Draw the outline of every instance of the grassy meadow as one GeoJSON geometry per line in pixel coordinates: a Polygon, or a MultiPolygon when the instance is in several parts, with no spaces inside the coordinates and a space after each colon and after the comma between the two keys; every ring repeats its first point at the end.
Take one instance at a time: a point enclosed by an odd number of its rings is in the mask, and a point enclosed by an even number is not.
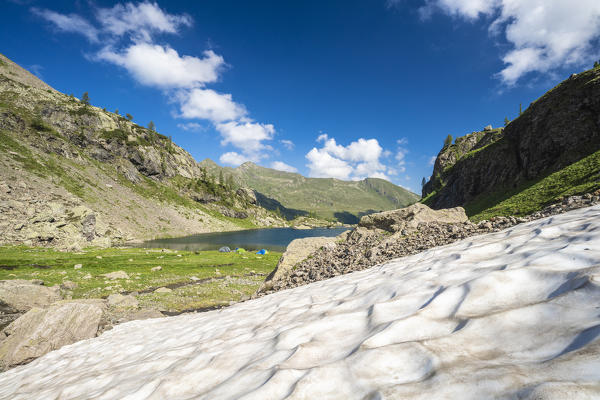
{"type": "Polygon", "coordinates": [[[123,248],[89,249],[77,252],[63,252],[51,249],[12,246],[0,248],[0,280],[17,279],[41,279],[46,286],[63,285],[67,297],[78,298],[104,298],[114,293],[135,293],[141,308],[155,308],[161,311],[174,312],[222,306],[248,297],[257,289],[265,278],[275,267],[282,253],[259,255],[249,252],[241,254],[212,251],[193,252],[162,249],[123,248]],[[103,275],[122,270],[127,274],[126,278],[112,279],[103,275]],[[172,290],[166,293],[154,292],[161,286],[172,290]]]}

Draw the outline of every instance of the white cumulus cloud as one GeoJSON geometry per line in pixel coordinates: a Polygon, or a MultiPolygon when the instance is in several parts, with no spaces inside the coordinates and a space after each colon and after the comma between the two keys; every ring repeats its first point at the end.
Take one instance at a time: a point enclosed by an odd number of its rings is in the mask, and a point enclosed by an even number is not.
{"type": "Polygon", "coordinates": [[[177,96],[180,103],[181,116],[190,119],[206,119],[216,123],[239,119],[247,114],[245,107],[233,101],[231,94],[222,94],[210,89],[202,89],[199,88],[180,92],[177,96]]]}
{"type": "Polygon", "coordinates": [[[32,8],[30,12],[50,22],[59,30],[65,32],[78,33],[86,37],[90,41],[96,43],[98,40],[99,31],[91,24],[87,20],[80,16],[75,14],[62,14],[46,9],[32,8]]]}
{"type": "Polygon", "coordinates": [[[316,141],[324,144],[321,148],[314,148],[305,155],[308,161],[309,176],[314,177],[330,177],[345,180],[350,179],[354,180],[363,179],[367,177],[376,177],[384,179],[389,179],[387,175],[396,173],[395,169],[387,167],[380,161],[385,152],[376,139],[368,139],[360,138],[346,146],[338,144],[334,138],[330,138],[327,134],[321,134],[316,141]]]}
{"type": "Polygon", "coordinates": [[[258,160],[250,158],[248,156],[234,152],[226,152],[220,156],[219,160],[222,164],[235,166],[239,166],[245,162],[250,161],[256,162],[258,160]]]}
{"type": "Polygon", "coordinates": [[[142,84],[166,89],[195,87],[214,82],[218,79],[220,69],[224,64],[223,58],[210,50],[204,51],[203,57],[185,56],[180,56],[177,51],[168,46],[146,43],[136,43],[121,51],[116,51],[108,46],[98,51],[98,58],[125,68],[136,80],[142,84]]]}
{"type": "Polygon", "coordinates": [[[506,85],[515,85],[520,78],[531,72],[549,72],[565,66],[581,67],[592,62],[599,56],[599,50],[594,45],[600,37],[600,0],[580,0],[574,1],[558,0],[429,0],[421,10],[423,15],[430,14],[435,10],[440,10],[445,13],[472,21],[483,17],[491,22],[489,29],[492,34],[497,35],[504,33],[506,39],[512,47],[502,58],[505,65],[498,75],[506,85]]]}
{"type": "MultiPolygon", "coordinates": [[[[102,39],[103,47],[97,49],[91,60],[108,62],[123,68],[140,84],[161,89],[171,102],[179,105],[179,111],[175,116],[190,120],[208,120],[221,135],[221,145],[232,145],[237,150],[224,153],[221,158],[222,162],[233,165],[246,161],[257,161],[269,157],[272,147],[264,142],[273,140],[275,133],[274,125],[256,122],[249,118],[245,106],[234,101],[231,94],[217,92],[205,86],[217,81],[226,65],[223,57],[211,50],[204,51],[201,56],[185,55],[180,54],[168,44],[157,44],[152,36],[159,34],[178,34],[181,28],[191,26],[193,22],[190,16],[183,14],[170,14],[159,7],[157,3],[145,1],[140,3],[121,3],[109,8],[95,8],[96,27],[81,16],[73,14],[65,15],[50,10],[32,9],[33,13],[52,23],[60,30],[82,34],[95,43],[102,39]]],[[[177,125],[187,131],[198,130],[202,125],[192,121],[177,125]]],[[[289,149],[293,148],[293,141],[281,140],[282,144],[289,149]]]]}
{"type": "Polygon", "coordinates": [[[126,34],[130,34],[137,38],[148,41],[152,32],[167,33],[177,33],[180,26],[192,26],[192,19],[187,15],[178,15],[168,14],[159,7],[157,3],[143,2],[136,4],[131,3],[117,4],[111,8],[101,8],[97,10],[96,17],[102,26],[103,31],[118,36],[126,34]]]}
{"type": "Polygon", "coordinates": [[[296,168],[281,161],[275,161],[270,164],[270,168],[286,172],[291,172],[295,173],[299,171],[296,168]]]}
{"type": "Polygon", "coordinates": [[[263,158],[268,158],[269,154],[272,149],[269,145],[264,144],[263,142],[272,139],[275,133],[275,127],[271,124],[263,124],[255,122],[249,122],[231,121],[224,123],[220,123],[216,125],[216,130],[221,133],[222,139],[221,144],[224,145],[230,144],[241,150],[244,155],[250,160],[257,161],[263,158]]]}

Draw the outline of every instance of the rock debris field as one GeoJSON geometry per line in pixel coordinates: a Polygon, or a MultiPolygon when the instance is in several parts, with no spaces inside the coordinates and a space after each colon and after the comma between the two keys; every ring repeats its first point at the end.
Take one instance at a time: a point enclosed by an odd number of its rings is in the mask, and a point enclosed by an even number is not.
{"type": "Polygon", "coordinates": [[[600,206],[593,206],[511,227],[503,231],[470,238],[367,269],[269,295],[216,311],[125,323],[95,338],[70,345],[0,375],[0,399],[198,399],[481,399],[485,398],[560,399],[600,398],[600,206]]]}

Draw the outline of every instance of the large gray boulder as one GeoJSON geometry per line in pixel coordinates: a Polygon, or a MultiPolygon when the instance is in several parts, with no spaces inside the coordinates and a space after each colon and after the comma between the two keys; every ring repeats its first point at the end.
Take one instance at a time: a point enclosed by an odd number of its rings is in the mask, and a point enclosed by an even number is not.
{"type": "Polygon", "coordinates": [[[292,270],[295,265],[304,260],[313,253],[323,247],[335,247],[335,243],[338,239],[335,237],[309,237],[309,238],[294,239],[287,247],[274,270],[269,274],[259,290],[259,292],[270,289],[276,281],[284,280],[292,270]]]}
{"type": "Polygon", "coordinates": [[[464,209],[460,207],[438,210],[434,210],[423,204],[417,203],[408,207],[401,209],[372,214],[362,217],[358,226],[370,229],[378,228],[393,233],[405,230],[411,231],[417,228],[420,223],[464,223],[469,221],[464,209]]]}
{"type": "Polygon", "coordinates": [[[75,301],[59,301],[45,309],[35,307],[10,324],[3,332],[6,337],[0,344],[0,371],[14,366],[26,363],[47,353],[78,341],[95,337],[97,333],[106,307],[103,300],[79,300],[75,301]]]}
{"type": "Polygon", "coordinates": [[[5,307],[9,307],[19,312],[25,312],[34,307],[45,307],[61,299],[60,290],[58,286],[50,287],[43,286],[43,282],[39,280],[19,280],[10,280],[0,281],[0,303],[5,307]]]}

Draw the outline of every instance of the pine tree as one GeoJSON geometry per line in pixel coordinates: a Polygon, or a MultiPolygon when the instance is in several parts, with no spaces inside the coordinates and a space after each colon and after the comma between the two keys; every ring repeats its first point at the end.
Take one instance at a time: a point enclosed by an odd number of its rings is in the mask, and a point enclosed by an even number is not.
{"type": "Polygon", "coordinates": [[[453,139],[452,135],[449,134],[444,141],[444,148],[445,148],[451,145],[453,140],[453,139]]]}
{"type": "Polygon", "coordinates": [[[127,120],[132,121],[133,117],[131,114],[127,113],[126,116],[127,120]]]}
{"type": "Polygon", "coordinates": [[[519,107],[519,116],[523,115],[522,114],[522,104],[520,104],[519,107]]]}
{"type": "Polygon", "coordinates": [[[510,120],[506,117],[505,116],[504,122],[504,126],[507,126],[510,122],[510,120]]]}
{"type": "Polygon", "coordinates": [[[599,68],[600,66],[600,59],[599,61],[595,61],[594,64],[594,68],[599,68]]]}
{"type": "Polygon", "coordinates": [[[155,125],[153,121],[150,121],[148,125],[148,128],[149,130],[154,132],[155,130],[155,125]]]}
{"type": "Polygon", "coordinates": [[[116,108],[114,113],[117,115],[119,115],[119,110],[117,109],[116,108]]]}
{"type": "Polygon", "coordinates": [[[423,177],[422,180],[421,184],[422,186],[423,189],[425,185],[426,185],[427,181],[425,177],[423,177]]]}
{"type": "Polygon", "coordinates": [[[224,171],[220,170],[219,175],[219,183],[220,185],[225,186],[224,175],[223,177],[223,172],[224,171]]]}
{"type": "Polygon", "coordinates": [[[85,105],[85,106],[89,106],[90,105],[90,101],[88,92],[84,92],[81,99],[81,103],[85,105]]]}

